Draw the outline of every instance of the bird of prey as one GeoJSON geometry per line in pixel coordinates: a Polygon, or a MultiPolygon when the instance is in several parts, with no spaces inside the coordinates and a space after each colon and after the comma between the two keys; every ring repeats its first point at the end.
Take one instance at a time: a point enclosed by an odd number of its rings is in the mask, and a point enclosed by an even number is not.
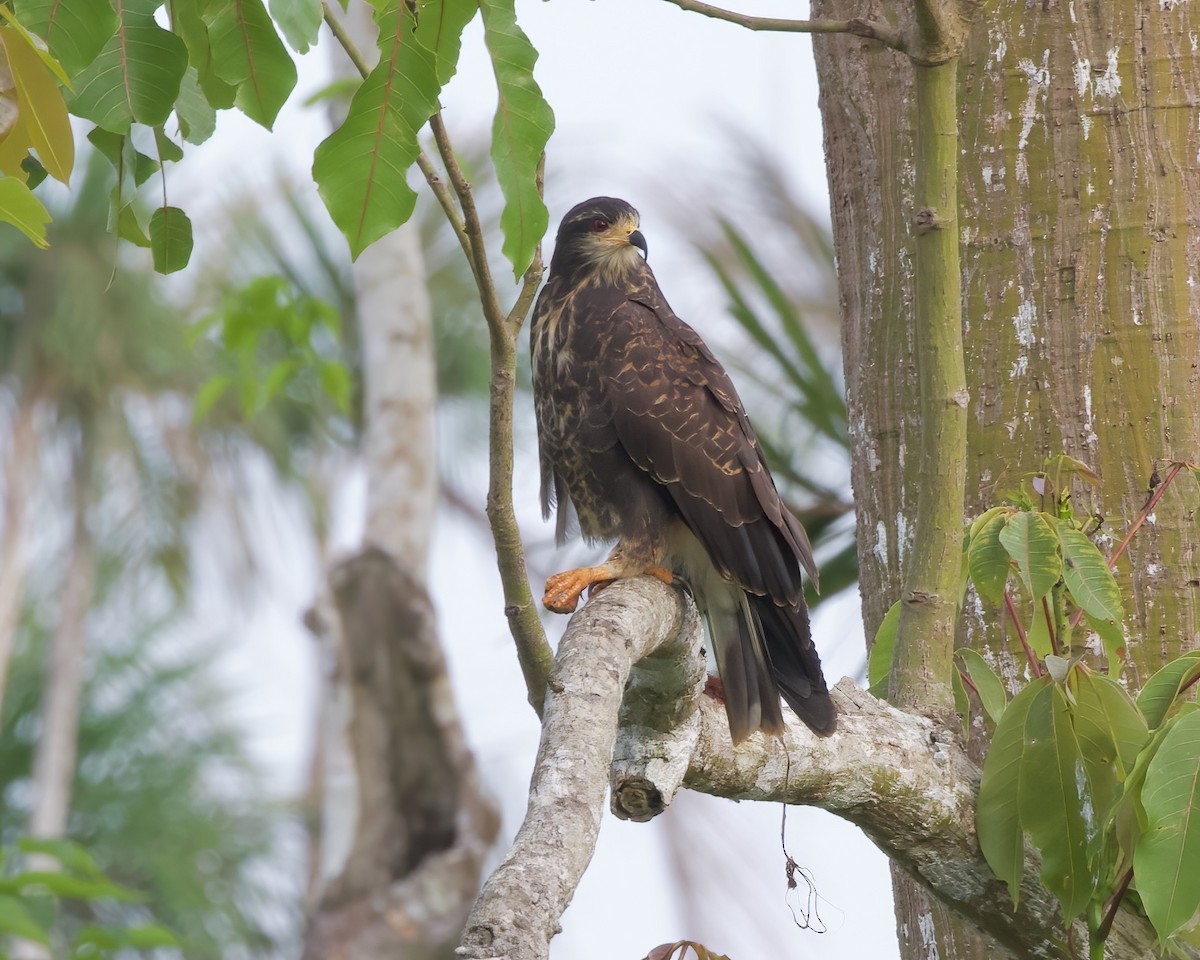
{"type": "Polygon", "coordinates": [[[587,541],[617,541],[604,564],[558,573],[547,581],[543,604],[555,612],[573,612],[584,589],[616,579],[651,573],[669,584],[679,575],[689,585],[707,625],[722,682],[731,735],[736,744],[757,730],[776,735],[784,729],[779,694],[812,730],[824,736],[836,729],[836,715],[811,637],[800,572],[802,566],[815,581],[816,571],[807,535],[779,496],[753,429],[732,382],[699,335],[673,313],[645,259],[647,247],[635,208],[620,199],[597,197],[572,207],[561,222],[546,284],[537,301],[530,329],[544,516],[557,504],[557,535],[561,544],[574,517],[587,541]]]}

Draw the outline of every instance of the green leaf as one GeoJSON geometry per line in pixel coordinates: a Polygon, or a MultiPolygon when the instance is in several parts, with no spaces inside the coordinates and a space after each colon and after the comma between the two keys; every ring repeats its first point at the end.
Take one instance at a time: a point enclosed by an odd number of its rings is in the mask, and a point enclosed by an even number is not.
{"type": "Polygon", "coordinates": [[[237,87],[220,78],[217,73],[214,55],[210,41],[209,28],[201,15],[201,10],[207,6],[207,0],[172,0],[171,6],[173,30],[183,39],[189,54],[190,69],[195,70],[197,87],[210,110],[233,108],[237,95],[237,87]]]}
{"type": "Polygon", "coordinates": [[[1087,614],[1096,619],[1113,621],[1119,624],[1123,618],[1120,590],[1106,560],[1097,548],[1085,534],[1065,524],[1059,524],[1057,530],[1063,558],[1063,580],[1073,599],[1087,614]]]}
{"type": "Polygon", "coordinates": [[[1041,878],[1044,885],[1059,899],[1064,920],[1069,922],[1082,913],[1091,899],[1095,886],[1087,855],[1089,842],[1100,829],[1090,799],[1084,791],[1086,775],[1066,696],[1061,686],[1052,683],[1040,691],[1031,704],[1024,731],[1025,738],[1018,804],[1021,824],[1042,855],[1041,878]]]}
{"type": "Polygon", "coordinates": [[[18,128],[20,133],[10,132],[10,136],[23,134],[49,174],[64,183],[68,182],[74,161],[74,139],[65,102],[55,77],[47,67],[37,49],[14,28],[0,26],[0,43],[4,48],[16,91],[20,115],[18,128]]]}
{"type": "Polygon", "coordinates": [[[51,838],[23,837],[18,840],[18,849],[24,854],[44,854],[54,857],[64,869],[87,878],[105,880],[105,875],[89,852],[79,844],[71,840],[63,838],[51,838]]]}
{"type": "Polygon", "coordinates": [[[158,924],[148,924],[127,928],[122,932],[123,938],[128,945],[136,949],[143,950],[166,948],[179,948],[180,944],[175,935],[167,928],[158,924]]]}
{"type": "Polygon", "coordinates": [[[151,242],[141,224],[138,217],[137,204],[133,201],[122,203],[114,190],[109,213],[109,230],[121,238],[141,248],[147,249],[151,247],[151,242]]]}
{"type": "Polygon", "coordinates": [[[184,153],[181,147],[170,139],[162,127],[158,127],[153,130],[160,164],[167,162],[177,162],[183,159],[184,153]]]}
{"type": "Polygon", "coordinates": [[[1040,606],[1038,601],[1050,591],[1062,576],[1062,562],[1058,552],[1058,538],[1044,515],[1030,511],[1022,511],[1011,515],[998,539],[1018,566],[1018,571],[1036,606],[1040,606]]]}
{"type": "Polygon", "coordinates": [[[289,45],[299,54],[307,53],[309,47],[316,44],[323,16],[320,0],[270,0],[270,14],[282,31],[289,45]]]}
{"type": "Polygon", "coordinates": [[[68,75],[74,78],[90,64],[115,32],[118,20],[111,3],[105,0],[14,0],[15,12],[24,25],[47,43],[49,50],[62,65],[68,75]]]}
{"type": "Polygon", "coordinates": [[[48,946],[50,942],[49,933],[41,924],[36,921],[24,903],[19,899],[6,895],[0,895],[0,932],[17,936],[48,946]]]}
{"type": "Polygon", "coordinates": [[[1019,810],[1023,778],[1029,775],[1023,759],[1029,746],[1026,731],[1030,710],[1036,698],[1047,691],[1049,681],[1045,678],[1034,681],[1017,693],[997,723],[984,763],[976,816],[977,833],[981,851],[996,876],[1007,884],[1015,907],[1018,903],[1024,864],[1024,838],[1019,810]]]}
{"type": "Polygon", "coordinates": [[[11,177],[2,177],[0,181],[0,221],[11,224],[21,231],[37,246],[44,249],[49,246],[46,237],[46,225],[51,219],[50,215],[39,199],[35,197],[27,185],[19,179],[11,177]]]}
{"type": "Polygon", "coordinates": [[[353,96],[346,119],[339,128],[316,148],[312,173],[330,215],[348,241],[355,259],[365,248],[406,221],[412,212],[416,197],[405,178],[419,151],[417,133],[437,110],[440,90],[455,72],[462,31],[477,9],[469,0],[417,0],[414,12],[399,0],[380,0],[375,13],[380,29],[380,60],[353,96]]]}
{"type": "Polygon", "coordinates": [[[193,246],[192,226],[189,218],[181,208],[167,206],[158,209],[152,214],[149,225],[149,235],[155,270],[162,274],[168,274],[184,268],[190,259],[193,246]]]}
{"type": "Polygon", "coordinates": [[[280,109],[295,86],[297,75],[295,65],[277,34],[261,0],[215,0],[202,14],[208,29],[215,71],[219,79],[237,87],[235,105],[250,118],[268,129],[272,127],[280,109]]]}
{"type": "Polygon", "coordinates": [[[1117,621],[1096,619],[1090,615],[1084,614],[1090,627],[1100,636],[1108,664],[1108,675],[1116,680],[1120,673],[1125,653],[1123,626],[1117,621]]]}
{"type": "Polygon", "coordinates": [[[975,650],[968,648],[962,648],[955,652],[961,657],[985,711],[994,723],[998,723],[1007,705],[1007,694],[1003,683],[983,657],[975,650]]]}
{"type": "Polygon", "coordinates": [[[175,105],[175,112],[181,134],[187,142],[197,145],[205,142],[214,133],[216,124],[216,111],[200,87],[197,73],[194,67],[189,66],[181,83],[180,92],[175,105]]]}
{"type": "Polygon", "coordinates": [[[333,400],[339,411],[345,413],[349,411],[351,380],[349,373],[342,364],[332,361],[318,361],[318,373],[321,386],[328,396],[333,400]]]}
{"type": "Polygon", "coordinates": [[[1137,704],[1151,729],[1156,729],[1162,724],[1179,693],[1200,675],[1200,651],[1191,651],[1165,665],[1148,680],[1137,697],[1137,704]]]}
{"type": "Polygon", "coordinates": [[[225,375],[218,375],[207,380],[199,389],[196,394],[193,405],[193,422],[198,423],[204,420],[217,402],[232,387],[232,379],[225,375]]]}
{"type": "Polygon", "coordinates": [[[166,121],[177,97],[188,60],[186,47],[177,35],[160,27],[153,18],[159,0],[123,0],[121,24],[94,61],[76,78],[76,92],[70,102],[71,111],[114,133],[126,134],[134,121],[157,127],[166,121]]]}
{"type": "Polygon", "coordinates": [[[1004,591],[1011,567],[1010,555],[1001,542],[1000,535],[1012,513],[1004,508],[995,508],[986,514],[982,523],[972,527],[968,557],[970,575],[980,596],[997,604],[1003,602],[1004,591]]]}
{"type": "Polygon", "coordinates": [[[1200,904],[1200,736],[1200,713],[1191,713],[1175,722],[1148,767],[1141,799],[1146,818],[1146,827],[1134,851],[1134,869],[1137,888],[1147,915],[1163,941],[1191,920],[1200,904]]]}
{"type": "Polygon", "coordinates": [[[868,671],[869,693],[880,699],[886,699],[902,602],[896,601],[889,608],[879,626],[868,659],[868,671]]]}
{"type": "Polygon", "coordinates": [[[62,872],[44,871],[29,871],[18,875],[16,879],[20,881],[23,889],[44,888],[55,896],[84,901],[91,901],[107,899],[122,901],[140,901],[145,897],[106,878],[85,878],[62,872]]]}
{"type": "Polygon", "coordinates": [[[493,125],[491,155],[505,203],[500,222],[504,237],[503,252],[512,264],[517,278],[527,269],[548,226],[548,212],[539,187],[541,160],[554,126],[553,113],[533,75],[537,52],[517,22],[514,0],[480,0],[479,6],[485,30],[485,43],[490,53],[499,93],[499,99],[493,125]]]}
{"type": "Polygon", "coordinates": [[[968,693],[961,674],[957,668],[953,668],[951,672],[951,683],[955,709],[962,722],[962,733],[964,741],[970,740],[970,702],[968,693]]]}

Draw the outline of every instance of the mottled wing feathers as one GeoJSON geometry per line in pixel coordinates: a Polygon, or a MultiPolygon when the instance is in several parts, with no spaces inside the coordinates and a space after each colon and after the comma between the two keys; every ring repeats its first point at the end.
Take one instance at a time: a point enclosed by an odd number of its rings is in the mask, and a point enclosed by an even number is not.
{"type": "Polygon", "coordinates": [[[756,440],[731,381],[697,335],[663,305],[654,310],[640,297],[619,307],[609,320],[610,343],[600,360],[608,410],[625,451],[638,465],[667,487],[685,520],[722,573],[752,593],[794,604],[803,595],[797,563],[814,568],[808,540],[782,503],[763,462],[756,440]]]}

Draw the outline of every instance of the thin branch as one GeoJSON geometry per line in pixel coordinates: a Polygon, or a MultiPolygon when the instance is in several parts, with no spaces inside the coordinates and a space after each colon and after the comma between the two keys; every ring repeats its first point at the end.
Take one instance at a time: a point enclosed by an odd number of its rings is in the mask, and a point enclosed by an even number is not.
{"type": "Polygon", "coordinates": [[[719,7],[697,0],[667,0],[684,10],[732,23],[753,31],[826,34],[845,33],[878,41],[891,48],[903,51],[905,47],[903,36],[888,25],[856,18],[848,20],[797,20],[749,15],[719,7]]]}
{"type": "Polygon", "coordinates": [[[334,12],[327,0],[322,0],[323,19],[337,41],[360,74],[364,79],[370,74],[371,67],[354,42],[334,12]]]}
{"type": "Polygon", "coordinates": [[[424,152],[419,152],[416,162],[444,213],[461,246],[469,264],[473,266],[471,245],[459,212],[455,206],[453,197],[450,190],[442,179],[435,165],[424,152]]]}

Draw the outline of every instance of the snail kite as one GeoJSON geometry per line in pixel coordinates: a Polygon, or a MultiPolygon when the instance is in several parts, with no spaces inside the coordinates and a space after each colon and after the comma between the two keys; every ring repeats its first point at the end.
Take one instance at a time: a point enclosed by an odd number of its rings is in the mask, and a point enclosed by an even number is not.
{"type": "Polygon", "coordinates": [[[780,498],[742,404],[729,377],[697,333],[672,312],[644,258],[646,247],[637,211],[623,200],[601,197],[582,202],[567,213],[559,229],[547,283],[538,300],[530,326],[544,515],[556,504],[560,544],[574,515],[586,540],[617,540],[604,564],[557,574],[546,583],[545,607],[566,614],[575,609],[583,589],[619,578],[650,573],[669,583],[679,574],[690,586],[709,630],[723,686],[730,729],[735,743],[759,729],[771,734],[783,731],[779,694],[808,726],[822,736],[835,730],[836,716],[811,637],[800,572],[802,566],[815,581],[816,572],[807,535],[780,498]]]}

